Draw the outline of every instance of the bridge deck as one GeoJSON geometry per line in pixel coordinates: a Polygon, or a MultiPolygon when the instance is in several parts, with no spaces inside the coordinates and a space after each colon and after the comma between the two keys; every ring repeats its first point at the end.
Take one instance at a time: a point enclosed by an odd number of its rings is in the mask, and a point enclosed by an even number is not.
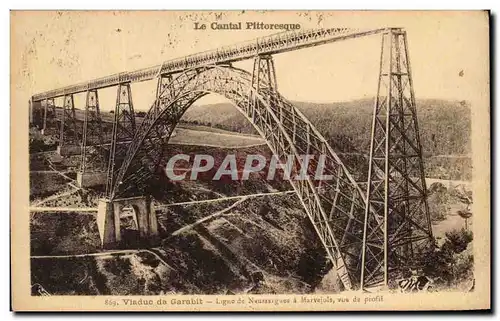
{"type": "Polygon", "coordinates": [[[59,97],[68,94],[74,94],[93,89],[98,89],[115,86],[121,83],[130,82],[140,82],[155,79],[161,74],[172,74],[188,69],[207,65],[229,63],[248,59],[257,55],[281,53],[319,45],[349,39],[376,34],[388,30],[388,28],[361,30],[346,28],[331,28],[302,31],[284,32],[240,43],[182,57],[167,61],[162,64],[130,72],[124,72],[57,89],[34,95],[32,101],[40,101],[45,99],[59,97]]]}

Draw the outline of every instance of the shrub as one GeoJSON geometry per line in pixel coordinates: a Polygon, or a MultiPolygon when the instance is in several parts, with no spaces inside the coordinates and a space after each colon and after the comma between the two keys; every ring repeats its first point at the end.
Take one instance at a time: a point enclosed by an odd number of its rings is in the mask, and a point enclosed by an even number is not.
{"type": "Polygon", "coordinates": [[[117,276],[121,276],[121,277],[130,275],[131,271],[131,265],[129,260],[118,255],[115,259],[107,260],[105,264],[105,268],[111,273],[117,276]]]}
{"type": "Polygon", "coordinates": [[[57,147],[55,142],[50,143],[46,143],[43,139],[37,138],[31,138],[29,142],[29,152],[32,153],[53,150],[57,147]]]}
{"type": "Polygon", "coordinates": [[[448,287],[455,286],[462,281],[472,277],[473,271],[473,259],[472,250],[469,244],[473,238],[472,233],[463,229],[459,231],[456,230],[446,233],[446,239],[441,247],[423,257],[423,269],[425,274],[431,277],[443,280],[448,287]]]}
{"type": "Polygon", "coordinates": [[[324,276],[332,266],[331,261],[327,258],[325,250],[320,247],[307,249],[301,256],[299,262],[298,270],[298,274],[304,282],[308,283],[313,287],[318,286],[324,276]]]}
{"type": "Polygon", "coordinates": [[[428,198],[429,210],[432,222],[441,221],[445,219],[448,212],[448,207],[449,197],[448,192],[446,188],[443,184],[439,183],[432,183],[428,190],[429,196],[428,198]]]}

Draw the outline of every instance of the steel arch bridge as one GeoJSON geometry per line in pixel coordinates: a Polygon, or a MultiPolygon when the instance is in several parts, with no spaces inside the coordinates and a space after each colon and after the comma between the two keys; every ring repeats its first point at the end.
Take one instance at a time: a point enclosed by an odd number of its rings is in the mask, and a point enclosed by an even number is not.
{"type": "MultiPolygon", "coordinates": [[[[44,101],[44,129],[46,125],[47,106],[54,106],[54,97],[65,96],[60,131],[60,145],[81,140],[82,160],[81,171],[85,172],[89,157],[87,147],[94,146],[93,159],[107,160],[106,193],[111,201],[147,191],[148,182],[158,167],[171,134],[185,111],[196,101],[207,94],[216,93],[229,99],[266,141],[273,154],[281,159],[287,155],[293,155],[297,172],[301,169],[300,155],[325,155],[324,173],[332,175],[333,179],[316,183],[310,179],[290,181],[339,276],[346,289],[365,289],[388,284],[390,274],[395,273],[405,264],[410,264],[428,249],[433,240],[427,201],[427,195],[411,74],[405,31],[399,28],[392,28],[363,31],[338,28],[272,35],[250,42],[177,59],[158,66],[134,72],[115,75],[33,96],[31,103],[35,104],[44,101]],[[366,187],[361,188],[323,137],[301,112],[279,94],[272,54],[373,34],[381,35],[379,83],[373,114],[368,179],[366,187]],[[140,126],[136,126],[130,83],[156,78],[158,82],[156,99],[140,126]],[[110,149],[102,148],[102,130],[97,90],[117,85],[117,96],[110,149]],[[73,94],[87,91],[86,114],[82,134],[75,124],[73,94]],[[232,67],[232,61],[255,59],[252,73],[232,67]],[[65,126],[65,117],[72,126],[65,126]]],[[[313,166],[320,166],[314,156],[313,166]]]]}
{"type": "Polygon", "coordinates": [[[210,93],[216,93],[228,98],[255,128],[266,141],[273,154],[280,158],[292,154],[299,163],[301,155],[326,155],[324,173],[336,177],[330,181],[322,181],[319,186],[310,179],[303,181],[290,181],[315,228],[331,260],[335,262],[341,279],[347,288],[352,288],[350,279],[359,275],[360,249],[362,245],[362,230],[365,205],[362,191],[323,137],[299,111],[280,96],[265,77],[268,68],[272,66],[272,59],[259,57],[256,62],[260,70],[258,78],[247,72],[230,67],[217,66],[187,71],[174,79],[163,91],[158,102],[151,108],[128,150],[120,169],[117,173],[111,192],[111,198],[127,196],[127,189],[140,187],[154,171],[153,167],[158,165],[161,159],[162,146],[158,146],[158,142],[168,143],[168,139],[161,136],[163,132],[171,133],[184,113],[196,100],[210,93]]]}

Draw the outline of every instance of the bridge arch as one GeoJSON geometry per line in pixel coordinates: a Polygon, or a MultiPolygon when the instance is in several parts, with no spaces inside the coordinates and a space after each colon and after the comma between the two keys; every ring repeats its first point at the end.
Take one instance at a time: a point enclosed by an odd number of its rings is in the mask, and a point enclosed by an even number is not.
{"type": "Polygon", "coordinates": [[[365,204],[365,195],[326,140],[297,108],[283,98],[272,86],[272,78],[257,79],[246,71],[227,66],[210,66],[184,71],[166,85],[144,119],[133,140],[115,176],[110,198],[126,196],[132,186],[136,187],[147,182],[152,169],[159,164],[162,156],[162,148],[158,148],[158,141],[168,142],[171,134],[184,113],[195,101],[208,94],[215,93],[224,96],[243,114],[265,140],[272,153],[280,158],[285,155],[293,155],[298,161],[301,155],[325,155],[324,173],[334,177],[330,180],[316,184],[310,179],[290,182],[316,231],[345,288],[350,289],[355,288],[359,285],[365,204]]]}

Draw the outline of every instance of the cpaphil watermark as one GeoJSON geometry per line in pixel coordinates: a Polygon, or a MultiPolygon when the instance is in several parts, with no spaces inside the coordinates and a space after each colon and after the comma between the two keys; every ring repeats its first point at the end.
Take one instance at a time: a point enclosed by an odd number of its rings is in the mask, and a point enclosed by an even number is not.
{"type": "Polygon", "coordinates": [[[211,155],[197,154],[193,156],[185,154],[176,154],[169,159],[165,167],[165,173],[168,178],[173,181],[190,180],[204,180],[208,179],[215,180],[228,179],[238,181],[250,179],[251,175],[256,174],[268,180],[282,179],[289,180],[307,180],[309,179],[317,181],[333,179],[331,166],[328,166],[328,159],[327,155],[286,155],[280,158],[274,155],[269,159],[262,155],[256,154],[249,154],[244,157],[237,157],[237,155],[229,154],[220,162],[216,162],[215,158],[211,155]]]}

